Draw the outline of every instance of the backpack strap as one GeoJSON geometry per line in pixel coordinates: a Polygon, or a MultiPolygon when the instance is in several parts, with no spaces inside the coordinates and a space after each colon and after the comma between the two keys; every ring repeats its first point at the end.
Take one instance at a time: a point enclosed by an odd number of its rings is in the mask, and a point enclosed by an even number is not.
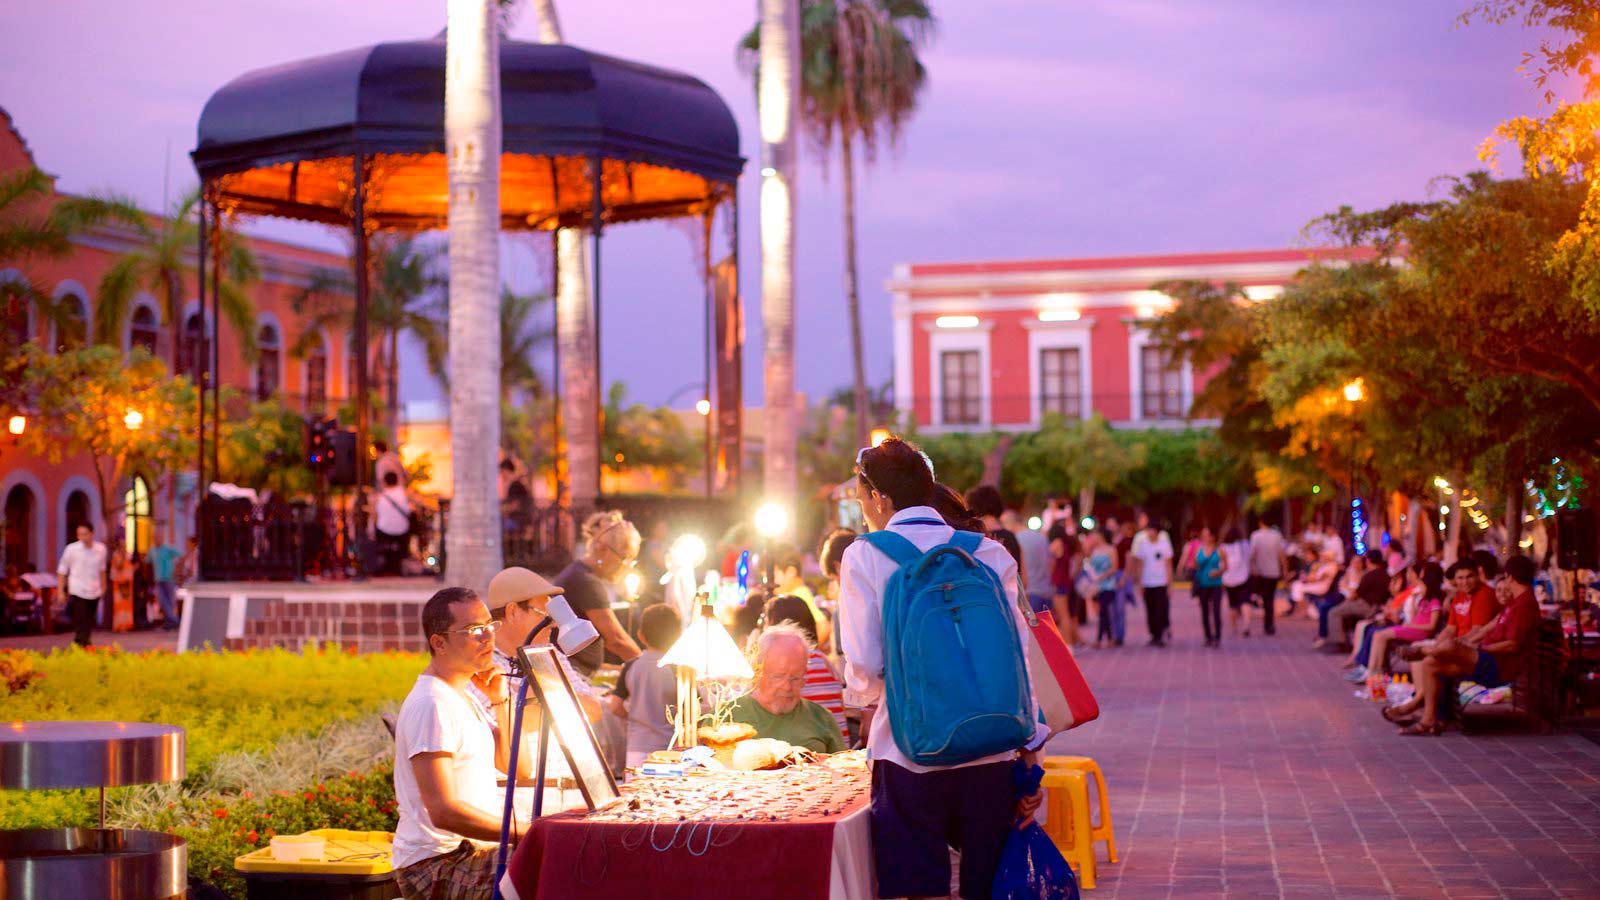
{"type": "Polygon", "coordinates": [[[872,532],[862,535],[860,539],[865,541],[903,568],[913,563],[923,555],[921,550],[906,538],[891,531],[885,530],[872,532]]]}

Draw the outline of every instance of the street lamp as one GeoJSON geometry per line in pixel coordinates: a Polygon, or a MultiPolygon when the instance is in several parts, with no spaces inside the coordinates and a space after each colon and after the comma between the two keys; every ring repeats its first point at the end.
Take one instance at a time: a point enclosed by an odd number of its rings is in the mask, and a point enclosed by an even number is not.
{"type": "MultiPolygon", "coordinates": [[[[1362,555],[1366,550],[1362,534],[1364,530],[1364,518],[1361,499],[1357,497],[1355,448],[1352,441],[1350,452],[1350,524],[1352,536],[1352,544],[1356,555],[1362,555]]],[[[1365,400],[1364,378],[1357,377],[1343,386],[1343,396],[1353,406],[1365,400]]]]}
{"type": "Polygon", "coordinates": [[[144,419],[143,415],[138,411],[134,409],[128,409],[123,420],[126,427],[131,431],[138,431],[142,426],[144,419]]]}
{"type": "Polygon", "coordinates": [[[25,415],[17,414],[9,417],[8,424],[8,432],[13,436],[20,436],[26,431],[27,420],[25,415]]]}
{"type": "Polygon", "coordinates": [[[770,591],[774,580],[775,563],[772,553],[773,541],[786,531],[788,524],[788,513],[784,506],[776,502],[769,501],[760,506],[755,515],[755,524],[757,531],[764,540],[764,569],[765,575],[764,584],[770,591]]]}
{"type": "Polygon", "coordinates": [[[695,408],[696,412],[702,416],[709,416],[711,409],[711,404],[708,399],[702,398],[696,401],[695,408]]]}

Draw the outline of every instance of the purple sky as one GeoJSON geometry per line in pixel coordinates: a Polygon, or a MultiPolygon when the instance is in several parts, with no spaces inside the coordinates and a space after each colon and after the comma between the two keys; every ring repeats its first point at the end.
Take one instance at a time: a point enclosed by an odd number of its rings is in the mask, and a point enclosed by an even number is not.
{"type": "MultiPolygon", "coordinates": [[[[870,380],[882,384],[891,373],[889,302],[883,283],[897,262],[1288,247],[1308,220],[1343,203],[1367,206],[1425,196],[1430,178],[1476,167],[1475,147],[1498,120],[1537,111],[1537,96],[1513,68],[1538,37],[1516,27],[1452,26],[1467,0],[980,0],[934,0],[941,24],[925,56],[930,82],[898,153],[885,154],[859,184],[860,264],[870,380]]],[[[433,35],[443,25],[444,0],[259,0],[243,4],[206,0],[56,0],[0,5],[0,98],[41,162],[70,191],[112,188],[159,207],[168,170],[173,195],[195,181],[187,158],[200,108],[213,90],[247,70],[373,42],[433,35]]],[[[636,399],[657,403],[699,378],[700,294],[685,233],[667,224],[616,228],[605,248],[605,379],[626,381],[636,399]],[[663,334],[685,347],[679,355],[658,352],[663,334]]],[[[758,158],[753,91],[735,63],[734,44],[755,18],[754,0],[636,1],[557,2],[570,43],[693,73],[718,89],[738,117],[747,158],[758,158]]],[[[839,178],[825,179],[814,150],[807,146],[799,198],[798,386],[816,397],[848,382],[851,363],[843,340],[839,178]]],[[[761,399],[756,171],[752,163],[743,182],[748,403],[761,399]]],[[[339,248],[337,239],[320,227],[262,221],[258,232],[339,248]]],[[[504,257],[507,276],[518,287],[534,287],[540,271],[528,251],[512,247],[504,257]]],[[[413,400],[438,397],[438,387],[414,364],[406,388],[413,400]]],[[[534,40],[534,17],[524,9],[512,34],[534,40]]]]}

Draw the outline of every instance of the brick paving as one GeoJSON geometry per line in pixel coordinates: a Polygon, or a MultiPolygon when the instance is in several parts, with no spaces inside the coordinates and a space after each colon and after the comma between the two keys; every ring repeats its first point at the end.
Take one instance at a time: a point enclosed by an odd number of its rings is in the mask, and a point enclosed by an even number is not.
{"type": "Polygon", "coordinates": [[[1336,674],[1340,659],[1309,650],[1315,627],[1301,616],[1280,625],[1277,637],[1225,638],[1220,651],[1203,648],[1198,610],[1186,595],[1173,597],[1175,644],[1163,650],[1146,647],[1142,608],[1132,610],[1127,646],[1078,654],[1101,703],[1102,719],[1055,739],[1050,751],[1094,756],[1107,776],[1120,864],[1100,863],[1094,897],[1600,897],[1600,746],[1574,734],[1402,738],[1336,674]]]}

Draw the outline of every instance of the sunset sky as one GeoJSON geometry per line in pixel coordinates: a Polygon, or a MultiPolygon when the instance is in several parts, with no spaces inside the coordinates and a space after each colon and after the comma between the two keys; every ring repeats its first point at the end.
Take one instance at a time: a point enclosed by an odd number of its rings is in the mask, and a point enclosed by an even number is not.
{"type": "MultiPolygon", "coordinates": [[[[1478,167],[1475,148],[1499,120],[1540,109],[1533,88],[1514,68],[1539,36],[1518,27],[1454,26],[1465,0],[933,0],[940,27],[923,55],[931,81],[900,147],[863,176],[859,196],[861,276],[870,379],[880,385],[891,373],[887,276],[901,262],[1263,248],[1293,245],[1307,220],[1340,205],[1370,206],[1428,196],[1429,179],[1478,167]]],[[[431,36],[444,25],[444,0],[216,2],[212,0],[54,0],[0,5],[0,99],[44,167],[69,191],[115,189],[153,209],[195,182],[188,158],[200,109],[212,91],[247,70],[376,42],[431,36]]],[[[626,381],[632,398],[655,403],[699,379],[701,294],[684,230],[649,223],[615,229],[605,248],[604,379],[626,381]],[[660,353],[662,335],[684,349],[660,353]]],[[[754,0],[556,0],[571,44],[692,73],[719,91],[737,115],[747,158],[758,157],[753,90],[735,62],[734,45],[755,19],[754,0]]],[[[799,197],[797,385],[815,398],[849,382],[850,364],[843,328],[839,179],[807,144],[799,197]]],[[[748,333],[746,402],[761,403],[756,164],[750,163],[741,187],[748,333]]],[[[526,241],[508,244],[506,275],[517,288],[535,289],[543,276],[526,241]]],[[[321,228],[260,220],[258,233],[339,248],[338,237],[321,228]]],[[[416,356],[406,383],[407,397],[424,401],[441,395],[416,356]]],[[[533,13],[524,9],[512,28],[513,37],[535,39],[533,13]]]]}

